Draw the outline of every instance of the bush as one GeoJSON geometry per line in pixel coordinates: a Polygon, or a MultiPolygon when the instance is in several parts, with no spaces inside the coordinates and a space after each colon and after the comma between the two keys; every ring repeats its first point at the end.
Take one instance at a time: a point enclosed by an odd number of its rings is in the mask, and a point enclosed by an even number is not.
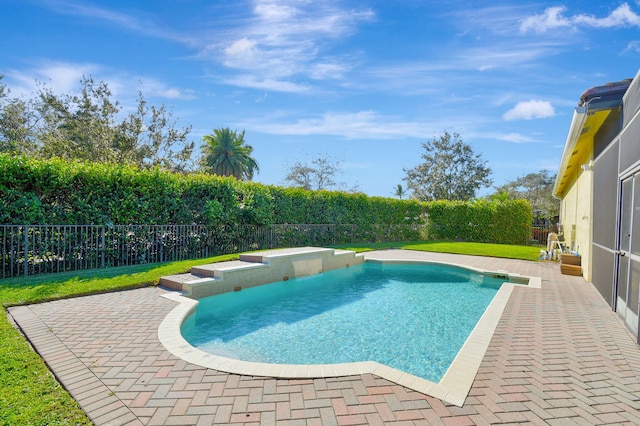
{"type": "Polygon", "coordinates": [[[497,243],[506,244],[528,244],[531,234],[531,226],[533,218],[531,208],[527,200],[513,200],[499,201],[477,200],[472,202],[450,201],[434,201],[426,203],[428,238],[434,240],[450,240],[497,243]]]}
{"type": "Polygon", "coordinates": [[[516,244],[526,244],[530,241],[532,217],[531,206],[524,200],[493,201],[477,200],[472,202],[438,201],[423,203],[413,200],[401,200],[335,191],[312,191],[237,181],[233,178],[198,173],[183,175],[156,169],[142,170],[132,166],[73,162],[55,159],[42,161],[0,154],[0,222],[6,224],[30,225],[35,224],[92,224],[96,225],[137,224],[194,224],[210,226],[292,224],[324,224],[358,226],[344,231],[353,238],[355,231],[363,241],[377,241],[382,238],[380,225],[386,225],[385,232],[389,233],[389,225],[410,225],[397,232],[405,232],[408,240],[420,235],[420,226],[426,223],[428,238],[438,240],[456,240],[516,244]]]}
{"type": "Polygon", "coordinates": [[[284,224],[421,224],[422,205],[416,201],[400,200],[330,191],[310,191],[238,181],[234,178],[196,173],[187,175],[172,173],[158,169],[141,170],[133,166],[71,162],[54,159],[45,161],[0,155],[0,220],[6,224],[93,224],[97,225],[136,224],[181,224],[224,225],[246,224],[255,225],[284,224]]]}

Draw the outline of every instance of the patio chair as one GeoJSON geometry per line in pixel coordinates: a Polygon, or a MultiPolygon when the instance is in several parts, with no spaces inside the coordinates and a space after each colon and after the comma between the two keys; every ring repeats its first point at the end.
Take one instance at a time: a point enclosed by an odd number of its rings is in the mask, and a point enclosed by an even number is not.
{"type": "Polygon", "coordinates": [[[564,238],[563,234],[558,235],[558,234],[552,232],[548,234],[547,243],[547,250],[548,252],[552,252],[555,248],[558,248],[560,252],[564,252],[564,238]]]}

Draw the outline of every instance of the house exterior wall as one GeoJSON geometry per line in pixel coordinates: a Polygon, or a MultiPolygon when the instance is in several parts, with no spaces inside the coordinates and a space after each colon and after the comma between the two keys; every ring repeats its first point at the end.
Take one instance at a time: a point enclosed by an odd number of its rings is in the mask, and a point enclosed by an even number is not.
{"type": "Polygon", "coordinates": [[[640,342],[640,71],[629,85],[619,103],[599,104],[597,100],[582,110],[576,109],[563,155],[554,194],[562,199],[561,223],[564,227],[565,239],[568,245],[574,249],[578,248],[582,256],[584,278],[591,282],[640,342]],[[582,121],[574,119],[582,113],[582,121]]]}
{"type": "Polygon", "coordinates": [[[582,258],[583,277],[588,281],[591,281],[591,268],[592,258],[591,253],[592,231],[592,205],[593,183],[592,171],[590,169],[585,171],[581,170],[579,175],[562,200],[562,206],[560,218],[560,222],[563,226],[564,236],[566,245],[573,251],[578,251],[582,258]]]}

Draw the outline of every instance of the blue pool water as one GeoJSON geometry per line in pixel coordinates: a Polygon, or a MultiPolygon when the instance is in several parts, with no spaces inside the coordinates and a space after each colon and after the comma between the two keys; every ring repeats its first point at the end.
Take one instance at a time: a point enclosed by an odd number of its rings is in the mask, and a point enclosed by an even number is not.
{"type": "Polygon", "coordinates": [[[366,361],[375,361],[435,382],[439,381],[504,280],[488,278],[465,269],[445,265],[366,263],[307,277],[274,283],[201,299],[196,310],[182,325],[182,334],[189,343],[202,350],[220,356],[256,362],[295,364],[324,364],[366,361]]]}

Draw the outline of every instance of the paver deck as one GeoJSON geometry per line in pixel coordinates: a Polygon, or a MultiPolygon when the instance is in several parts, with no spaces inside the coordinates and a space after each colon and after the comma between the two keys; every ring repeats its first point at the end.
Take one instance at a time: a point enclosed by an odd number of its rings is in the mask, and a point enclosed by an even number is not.
{"type": "Polygon", "coordinates": [[[176,303],[159,295],[168,291],[161,288],[146,288],[11,308],[9,312],[59,380],[78,401],[96,425],[175,425],[218,424],[268,425],[443,424],[448,425],[523,424],[640,424],[640,348],[592,285],[580,277],[560,275],[558,263],[534,262],[393,250],[368,253],[369,258],[407,258],[450,262],[490,270],[503,270],[542,278],[542,290],[518,287],[513,291],[464,405],[457,407],[369,374],[327,379],[277,379],[229,374],[193,365],[171,355],[158,340],[157,327],[176,303]]]}

